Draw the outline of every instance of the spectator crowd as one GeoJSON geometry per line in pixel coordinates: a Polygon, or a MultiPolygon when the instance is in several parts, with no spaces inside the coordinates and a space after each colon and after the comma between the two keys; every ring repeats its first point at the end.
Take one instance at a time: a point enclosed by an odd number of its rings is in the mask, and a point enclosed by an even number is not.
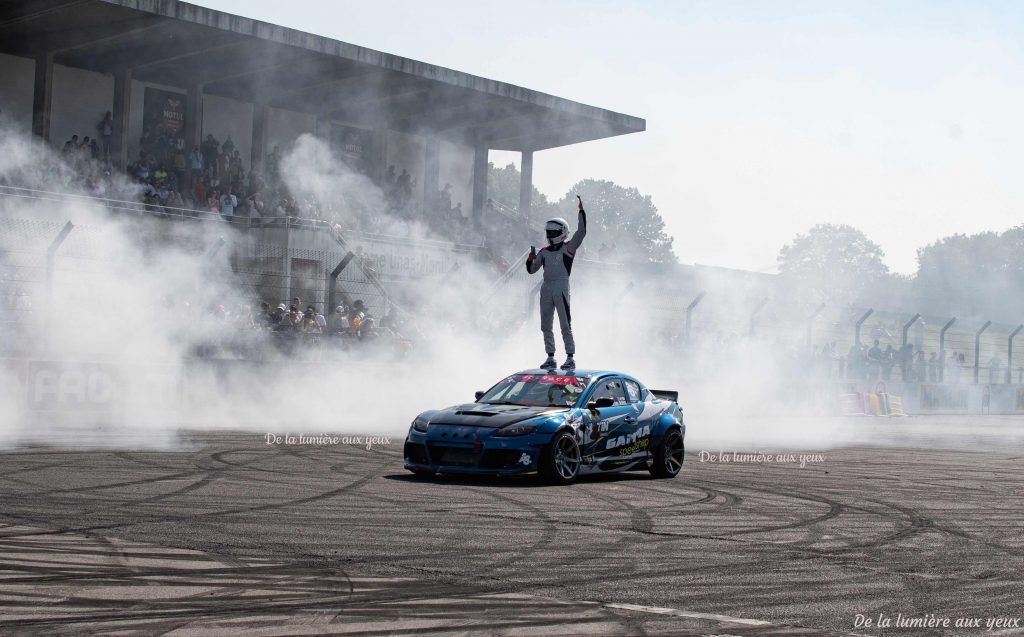
{"type": "Polygon", "coordinates": [[[312,305],[303,306],[300,298],[296,297],[274,306],[264,300],[255,312],[250,304],[218,304],[203,314],[202,328],[197,332],[200,337],[193,341],[193,354],[202,358],[240,358],[254,360],[281,358],[308,360],[325,360],[344,357],[345,353],[378,354],[400,358],[412,351],[413,342],[408,335],[416,333],[416,328],[405,320],[395,308],[390,308],[380,321],[370,314],[363,300],[354,300],[349,308],[340,304],[327,318],[312,305]]]}

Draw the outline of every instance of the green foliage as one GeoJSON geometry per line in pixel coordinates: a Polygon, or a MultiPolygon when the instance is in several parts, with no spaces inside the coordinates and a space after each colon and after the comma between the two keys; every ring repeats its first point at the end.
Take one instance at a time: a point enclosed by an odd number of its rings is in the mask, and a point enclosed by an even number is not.
{"type": "Polygon", "coordinates": [[[1004,316],[1008,319],[1024,315],[1024,224],[1001,233],[986,232],[970,236],[959,234],[944,238],[918,250],[918,270],[913,284],[916,295],[927,307],[948,312],[952,309],[961,314],[994,317],[1004,316]]]}
{"type": "Polygon", "coordinates": [[[592,255],[603,244],[609,247],[614,246],[611,261],[636,261],[656,263],[677,263],[677,258],[673,251],[673,238],[665,233],[665,224],[650,196],[641,194],[637,188],[620,186],[611,181],[587,179],[576,183],[557,206],[559,210],[565,211],[562,216],[570,218],[576,208],[576,194],[582,196],[588,215],[588,241],[592,255]]]}
{"type": "Polygon", "coordinates": [[[778,257],[780,272],[784,282],[807,302],[838,304],[854,303],[874,287],[888,282],[888,269],[882,260],[884,254],[880,247],[859,230],[847,225],[821,224],[813,227],[805,234],[798,234],[791,243],[784,246],[778,257]]]}
{"type": "MultiPolygon", "coordinates": [[[[517,210],[519,205],[520,172],[512,163],[500,169],[490,162],[488,178],[488,196],[495,202],[509,209],[517,210]]],[[[556,216],[557,209],[555,205],[548,201],[547,197],[533,186],[531,204],[531,217],[542,221],[552,216],[556,216]]]]}
{"type": "MultiPolygon", "coordinates": [[[[663,220],[649,195],[642,195],[637,188],[627,188],[606,180],[586,179],[574,185],[559,202],[551,202],[534,187],[533,192],[531,218],[541,224],[551,217],[561,217],[569,221],[571,227],[575,228],[577,204],[576,195],[582,196],[588,213],[588,237],[584,246],[584,254],[589,258],[598,258],[621,262],[634,261],[661,263],[677,263],[672,247],[673,239],[665,233],[663,220]],[[603,243],[607,251],[600,251],[603,243]]],[[[488,192],[490,199],[508,208],[518,209],[520,171],[511,164],[501,169],[490,165],[488,192]]]]}

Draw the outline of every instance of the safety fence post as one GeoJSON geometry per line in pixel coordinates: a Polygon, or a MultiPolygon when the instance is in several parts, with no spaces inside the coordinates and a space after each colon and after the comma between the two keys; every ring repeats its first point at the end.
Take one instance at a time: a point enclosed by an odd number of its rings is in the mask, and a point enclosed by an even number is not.
{"type": "Polygon", "coordinates": [[[203,261],[204,265],[209,265],[213,260],[221,249],[226,243],[225,239],[222,237],[218,237],[204,253],[203,261]]]}
{"type": "Polygon", "coordinates": [[[869,308],[857,321],[855,325],[855,344],[859,347],[861,343],[861,339],[860,336],[861,332],[861,328],[863,324],[874,312],[873,308],[869,308]]]}
{"type": "Polygon", "coordinates": [[[952,317],[943,327],[940,331],[939,339],[938,372],[939,381],[942,382],[944,380],[945,360],[945,336],[947,331],[956,323],[957,319],[956,317],[952,317]]]}
{"type": "Polygon", "coordinates": [[[974,383],[975,385],[979,384],[980,344],[980,339],[983,332],[991,325],[991,321],[986,321],[984,325],[976,332],[975,340],[974,363],[974,383]]]}
{"type": "Polygon", "coordinates": [[[686,309],[685,334],[685,342],[689,343],[691,338],[692,318],[693,311],[706,295],[706,291],[702,290],[691,302],[686,309]]]}
{"type": "Polygon", "coordinates": [[[901,345],[905,348],[908,343],[908,334],[909,330],[921,317],[920,313],[916,313],[907,323],[904,324],[902,331],[902,341],[901,345]]]}
{"type": "Polygon", "coordinates": [[[67,221],[61,230],[49,246],[47,250],[45,264],[45,305],[46,311],[44,329],[44,351],[49,352],[51,344],[51,328],[53,284],[54,272],[54,264],[57,251],[75,226],[71,221],[67,221]]]}
{"type": "Polygon", "coordinates": [[[336,282],[341,273],[356,255],[350,250],[332,271],[327,273],[326,282],[326,303],[323,314],[330,317],[330,313],[334,311],[336,299],[336,282]]]}
{"type": "Polygon", "coordinates": [[[1016,335],[1024,328],[1024,324],[1020,324],[1008,335],[1007,356],[1006,384],[1012,384],[1012,372],[1013,350],[1013,342],[1016,335]]]}

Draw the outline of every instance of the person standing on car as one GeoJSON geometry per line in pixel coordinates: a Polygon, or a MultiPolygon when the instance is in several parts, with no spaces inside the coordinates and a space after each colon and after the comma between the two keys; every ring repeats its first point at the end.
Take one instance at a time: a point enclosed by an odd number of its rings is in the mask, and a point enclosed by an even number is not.
{"type": "Polygon", "coordinates": [[[570,239],[568,222],[561,218],[554,218],[547,221],[545,227],[548,244],[538,252],[533,245],[526,261],[527,272],[533,274],[544,268],[543,281],[540,293],[541,328],[547,358],[540,367],[544,369],[553,369],[558,365],[554,357],[556,349],[553,331],[553,314],[557,312],[567,359],[560,367],[565,370],[575,369],[575,345],[571,326],[570,293],[569,279],[574,259],[586,235],[586,215],[581,197],[577,194],[579,214],[577,230],[570,239]]]}

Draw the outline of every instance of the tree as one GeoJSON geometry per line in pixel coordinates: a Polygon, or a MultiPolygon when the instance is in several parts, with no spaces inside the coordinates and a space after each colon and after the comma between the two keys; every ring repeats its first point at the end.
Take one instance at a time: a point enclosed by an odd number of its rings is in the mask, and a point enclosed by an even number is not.
{"type": "MultiPolygon", "coordinates": [[[[518,210],[520,193],[520,171],[511,163],[503,168],[498,168],[491,162],[489,168],[487,189],[489,198],[494,202],[512,210],[518,210]]],[[[554,214],[556,207],[533,185],[531,204],[531,218],[542,222],[554,214]]]]}
{"type": "Polygon", "coordinates": [[[847,225],[821,224],[813,227],[805,234],[798,234],[791,243],[782,248],[778,257],[780,273],[784,283],[789,286],[806,302],[840,304],[854,303],[875,286],[888,284],[889,270],[882,260],[884,254],[880,247],[859,230],[847,225]]]}
{"type": "Polygon", "coordinates": [[[968,316],[1005,317],[1012,320],[1024,311],[1024,226],[1019,226],[1001,233],[987,232],[971,235],[956,234],[939,240],[918,250],[918,269],[914,282],[914,289],[923,306],[931,310],[968,316]]]}
{"type": "MultiPolygon", "coordinates": [[[[663,220],[649,195],[642,195],[635,187],[627,188],[605,180],[587,179],[579,182],[557,203],[551,202],[534,187],[531,205],[531,218],[540,223],[554,217],[564,218],[575,228],[576,194],[582,196],[588,212],[588,235],[584,249],[589,258],[605,258],[598,250],[603,243],[609,249],[607,258],[616,261],[635,261],[661,263],[676,263],[677,259],[672,249],[673,239],[665,233],[663,220]]],[[[520,172],[512,163],[501,169],[490,164],[488,194],[493,201],[514,209],[518,209],[520,172]]]]}
{"type": "Polygon", "coordinates": [[[583,198],[588,214],[588,244],[590,253],[595,255],[602,244],[614,249],[610,258],[614,261],[634,261],[657,263],[677,263],[677,258],[673,251],[673,238],[666,234],[664,222],[650,195],[642,195],[637,188],[621,186],[606,180],[585,179],[574,185],[557,206],[562,215],[570,220],[571,213],[575,208],[577,194],[583,198]]]}

